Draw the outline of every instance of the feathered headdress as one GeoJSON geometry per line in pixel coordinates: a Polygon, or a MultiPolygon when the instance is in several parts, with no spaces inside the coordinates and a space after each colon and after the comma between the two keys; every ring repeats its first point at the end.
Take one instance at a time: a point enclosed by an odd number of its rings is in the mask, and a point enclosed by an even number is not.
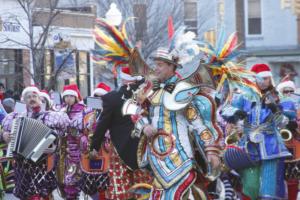
{"type": "MultiPolygon", "coordinates": [[[[96,63],[101,61],[105,61],[113,65],[113,73],[116,75],[117,72],[116,67],[123,65],[128,65],[133,68],[137,68],[138,63],[143,65],[138,67],[147,67],[141,56],[138,51],[130,42],[127,35],[126,28],[126,21],[122,24],[120,30],[114,26],[110,24],[104,19],[96,19],[96,24],[94,30],[95,49],[93,52],[93,58],[96,63]]],[[[131,73],[135,73],[136,69],[131,73]]]]}
{"type": "Polygon", "coordinates": [[[241,92],[252,101],[253,100],[257,100],[261,95],[260,91],[256,84],[255,75],[254,73],[242,67],[240,63],[235,63],[234,60],[239,54],[236,49],[239,47],[237,33],[232,33],[226,41],[225,38],[225,33],[226,32],[222,31],[219,37],[215,49],[211,44],[207,43],[203,43],[200,50],[206,53],[208,57],[208,61],[207,65],[211,70],[213,76],[220,76],[217,87],[217,92],[224,92],[225,86],[228,91],[229,92],[226,99],[226,102],[230,100],[232,96],[233,92],[237,91],[241,92]]]}
{"type": "Polygon", "coordinates": [[[196,38],[196,37],[195,33],[191,32],[192,31],[185,32],[186,28],[185,26],[180,26],[175,32],[172,37],[169,44],[168,50],[171,55],[176,58],[177,56],[178,60],[178,64],[184,67],[183,68],[178,70],[179,75],[185,79],[188,79],[198,71],[200,66],[200,62],[203,58],[203,54],[200,50],[200,47],[199,42],[196,38]]]}

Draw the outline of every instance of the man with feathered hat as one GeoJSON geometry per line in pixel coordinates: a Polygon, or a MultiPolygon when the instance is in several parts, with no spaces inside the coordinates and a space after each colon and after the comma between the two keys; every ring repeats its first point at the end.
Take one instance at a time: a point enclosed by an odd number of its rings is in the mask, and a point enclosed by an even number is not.
{"type": "MultiPolygon", "coordinates": [[[[149,106],[143,107],[150,115],[143,115],[138,118],[135,124],[135,136],[141,137],[138,153],[139,167],[150,167],[155,176],[150,193],[150,199],[172,199],[179,200],[188,197],[191,193],[191,189],[195,184],[198,177],[208,175],[212,179],[216,178],[213,172],[219,166],[220,162],[219,154],[220,150],[218,143],[219,135],[210,116],[215,116],[213,112],[209,114],[204,118],[200,117],[204,111],[211,112],[214,106],[207,96],[195,96],[200,89],[180,80],[175,71],[183,66],[179,64],[179,57],[171,52],[166,48],[159,48],[152,57],[155,63],[155,76],[156,80],[153,81],[153,90],[147,99],[149,106]],[[194,151],[200,152],[200,159],[203,159],[201,164],[196,162],[194,151]],[[207,165],[212,171],[208,170],[206,175],[196,170],[202,168],[207,169],[207,165]],[[205,119],[210,124],[204,124],[205,119]],[[205,106],[200,109],[200,105],[205,106]]],[[[198,196],[193,197],[198,198],[205,196],[205,192],[198,188],[198,196]]]]}

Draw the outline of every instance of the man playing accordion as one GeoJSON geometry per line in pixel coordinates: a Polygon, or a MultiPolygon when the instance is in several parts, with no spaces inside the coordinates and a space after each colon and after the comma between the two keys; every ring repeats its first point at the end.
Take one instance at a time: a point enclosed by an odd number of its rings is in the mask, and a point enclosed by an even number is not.
{"type": "MultiPolygon", "coordinates": [[[[55,157],[54,153],[56,149],[56,142],[49,148],[44,149],[41,157],[35,162],[20,155],[14,152],[13,156],[15,163],[14,167],[16,183],[14,191],[15,196],[23,200],[32,200],[49,199],[53,190],[57,187],[54,161],[55,157]]],[[[45,111],[42,110],[42,103],[40,97],[40,92],[38,88],[34,86],[29,86],[24,89],[22,93],[22,98],[26,105],[27,110],[22,113],[13,112],[6,116],[2,123],[3,127],[3,132],[1,133],[4,141],[8,143],[14,136],[10,134],[13,128],[13,120],[22,117],[38,120],[51,129],[55,130],[54,134],[60,135],[64,134],[69,124],[69,118],[65,113],[45,111]]],[[[41,131],[35,127],[30,134],[31,140],[34,140],[41,131]]]]}

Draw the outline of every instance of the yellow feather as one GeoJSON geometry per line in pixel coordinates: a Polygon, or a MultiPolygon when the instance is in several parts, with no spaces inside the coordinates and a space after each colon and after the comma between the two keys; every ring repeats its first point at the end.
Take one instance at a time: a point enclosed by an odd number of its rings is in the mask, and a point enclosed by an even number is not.
{"type": "Polygon", "coordinates": [[[223,58],[224,55],[227,51],[231,43],[234,38],[236,33],[232,33],[229,37],[221,51],[220,55],[218,56],[221,58],[223,58]]]}
{"type": "Polygon", "coordinates": [[[120,37],[123,41],[124,39],[124,38],[122,34],[115,26],[111,25],[103,18],[99,19],[103,21],[111,27],[116,35],[118,35],[118,37],[120,37]]]}
{"type": "Polygon", "coordinates": [[[103,39],[106,43],[106,45],[112,47],[110,48],[117,52],[122,52],[121,49],[121,47],[111,38],[106,35],[101,29],[97,28],[96,27],[95,31],[97,35],[103,39]]]}

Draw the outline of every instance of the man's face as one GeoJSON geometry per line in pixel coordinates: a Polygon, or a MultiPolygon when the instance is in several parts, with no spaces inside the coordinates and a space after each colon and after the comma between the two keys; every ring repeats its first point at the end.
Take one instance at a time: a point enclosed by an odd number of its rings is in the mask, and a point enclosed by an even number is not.
{"type": "Polygon", "coordinates": [[[282,90],[282,94],[287,97],[291,96],[291,94],[295,92],[293,88],[289,87],[284,87],[282,90]]]}
{"type": "Polygon", "coordinates": [[[266,89],[271,86],[271,77],[264,77],[262,78],[258,81],[257,82],[260,89],[262,90],[266,89]]]}
{"type": "Polygon", "coordinates": [[[40,107],[41,105],[41,100],[39,95],[35,92],[27,92],[24,97],[24,100],[26,104],[29,108],[33,108],[40,107]]]}
{"type": "Polygon", "coordinates": [[[156,60],[155,63],[156,67],[155,68],[155,75],[160,81],[164,81],[166,80],[175,74],[175,69],[174,71],[175,66],[171,64],[164,62],[165,61],[156,60]]]}
{"type": "Polygon", "coordinates": [[[75,104],[76,101],[76,97],[72,95],[66,95],[64,98],[65,103],[70,106],[74,104],[75,104]]]}

